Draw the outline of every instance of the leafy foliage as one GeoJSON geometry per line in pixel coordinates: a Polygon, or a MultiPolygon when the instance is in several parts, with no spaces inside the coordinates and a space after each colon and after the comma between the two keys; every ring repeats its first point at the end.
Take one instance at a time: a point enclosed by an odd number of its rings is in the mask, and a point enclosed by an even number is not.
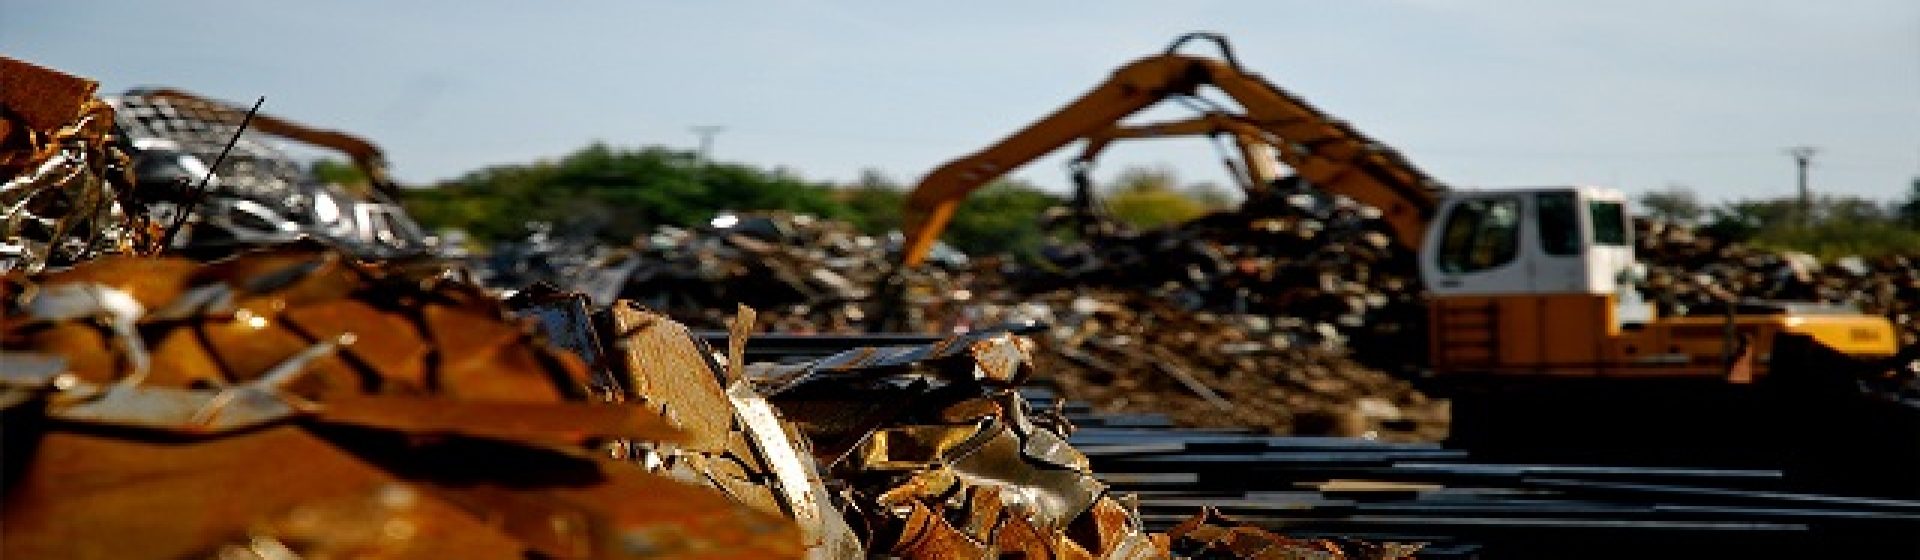
{"type": "Polygon", "coordinates": [[[849,210],[848,220],[864,232],[871,234],[880,234],[900,229],[902,225],[903,207],[907,192],[905,187],[876,170],[866,170],[854,184],[844,186],[835,193],[836,198],[849,210]]]}
{"type": "Polygon", "coordinates": [[[1706,214],[1706,209],[1692,190],[1683,186],[1673,185],[1663,190],[1646,192],[1636,199],[1646,211],[1649,217],[1675,223],[1690,224],[1694,223],[1706,214]]]}
{"type": "Polygon", "coordinates": [[[1747,242],[1778,249],[1803,251],[1824,259],[1853,255],[1872,256],[1891,254],[1908,254],[1920,249],[1920,233],[1903,220],[1908,205],[1895,205],[1891,208],[1878,202],[1856,197],[1822,196],[1812,202],[1810,224],[1802,226],[1797,218],[1800,212],[1797,198],[1784,198],[1734,201],[1709,209],[1710,219],[1704,228],[1706,232],[1722,239],[1747,242]]]}
{"type": "Polygon", "coordinates": [[[1108,188],[1101,201],[1112,216],[1127,224],[1140,229],[1149,229],[1185,222],[1213,210],[1228,208],[1233,205],[1232,198],[1223,188],[1211,183],[1201,183],[1182,185],[1176,173],[1170,167],[1134,167],[1125,168],[1108,188]]]}
{"type": "Polygon", "coordinates": [[[434,188],[407,192],[405,203],[410,213],[428,227],[458,227],[485,241],[525,236],[527,222],[550,222],[562,235],[593,236],[618,243],[662,225],[688,225],[706,222],[718,210],[785,209],[836,218],[847,216],[848,209],[833,197],[828,185],[807,182],[782,172],[771,172],[740,164],[700,162],[693,153],[658,147],[624,149],[595,144],[554,161],[489,167],[434,188]]]}
{"type": "Polygon", "coordinates": [[[1854,255],[1870,257],[1897,254],[1911,254],[1920,249],[1920,232],[1890,221],[1844,221],[1836,220],[1805,228],[1780,228],[1762,232],[1751,239],[1755,245],[1806,252],[1824,260],[1854,255]]]}
{"type": "Polygon", "coordinates": [[[972,194],[957,210],[943,239],[963,251],[976,254],[1011,253],[1030,256],[1045,240],[1040,221],[1046,210],[1064,202],[1060,197],[1044,192],[1027,183],[1014,180],[999,180],[972,194]]]}
{"type": "MultiPolygon", "coordinates": [[[[403,202],[412,216],[429,228],[459,228],[481,242],[524,238],[531,222],[551,223],[556,235],[598,238],[619,244],[662,225],[685,226],[704,224],[718,211],[785,210],[850,221],[866,233],[882,234],[899,229],[907,188],[877,172],[868,170],[855,184],[840,186],[808,181],[779,170],[771,171],[743,164],[700,161],[693,152],[658,147],[620,148],[594,144],[554,161],[495,166],[475,171],[435,187],[405,191],[403,202]]],[[[1000,181],[971,195],[962,205],[943,239],[968,253],[1032,252],[1043,240],[1038,221],[1046,208],[1059,204],[1059,198],[1022,182],[1000,181]]]]}
{"type": "Polygon", "coordinates": [[[1912,181],[1906,200],[1899,203],[1894,207],[1894,211],[1903,224],[1911,228],[1920,228],[1920,176],[1916,176],[1912,181]]]}

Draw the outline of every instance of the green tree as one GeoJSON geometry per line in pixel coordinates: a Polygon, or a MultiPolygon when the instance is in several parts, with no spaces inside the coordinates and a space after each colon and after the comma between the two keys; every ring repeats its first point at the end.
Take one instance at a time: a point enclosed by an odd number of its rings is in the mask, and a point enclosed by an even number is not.
{"type": "Polygon", "coordinates": [[[1200,182],[1186,186],[1183,190],[1187,197],[1209,210],[1222,210],[1234,207],[1235,197],[1229,189],[1213,182],[1200,182]]]}
{"type": "Polygon", "coordinates": [[[1915,176],[1911,182],[1906,200],[1898,204],[1896,211],[1899,218],[1904,225],[1910,228],[1920,229],[1920,176],[1915,176]]]}
{"type": "Polygon", "coordinates": [[[1064,202],[1060,197],[1042,191],[1027,183],[1011,179],[1001,179],[975,192],[958,207],[943,238],[946,242],[963,251],[972,254],[1012,253],[1024,257],[1031,257],[1044,241],[1040,220],[1045,211],[1064,202]]]}
{"type": "Polygon", "coordinates": [[[1122,171],[1104,199],[1105,206],[1114,217],[1137,228],[1154,228],[1183,222],[1204,214],[1207,209],[1202,203],[1190,197],[1178,187],[1177,176],[1168,168],[1130,167],[1122,171]]]}
{"type": "Polygon", "coordinates": [[[903,187],[886,175],[875,169],[862,170],[860,178],[854,183],[840,187],[835,194],[836,199],[849,210],[848,220],[864,232],[870,234],[881,234],[901,229],[903,211],[906,195],[903,187]]]}
{"type": "Polygon", "coordinates": [[[1765,229],[1788,227],[1796,211],[1797,203],[1794,199],[1782,198],[1767,200],[1746,200],[1732,201],[1709,209],[1709,218],[1702,230],[1716,237],[1732,241],[1747,241],[1765,229]]]}
{"type": "Polygon", "coordinates": [[[1820,223],[1847,222],[1863,224],[1870,223],[1876,224],[1889,222],[1894,219],[1886,207],[1879,202],[1858,197],[1829,195],[1818,197],[1815,206],[1815,216],[1820,223]]]}
{"type": "Polygon", "coordinates": [[[618,148],[596,143],[556,160],[496,166],[478,170],[433,188],[407,191],[403,202],[419,221],[431,228],[454,227],[466,230],[478,240],[511,239],[526,235],[525,223],[537,221],[555,224],[560,233],[595,236],[619,243],[663,225],[685,226],[705,223],[716,211],[792,210],[838,219],[849,214],[827,185],[808,182],[784,172],[725,162],[702,162],[691,152],[658,147],[618,148]]]}
{"type": "Polygon", "coordinates": [[[1647,211],[1647,216],[1674,223],[1691,224],[1696,223],[1707,211],[1690,188],[1679,185],[1670,185],[1664,189],[1646,192],[1640,195],[1636,201],[1647,211]]]}

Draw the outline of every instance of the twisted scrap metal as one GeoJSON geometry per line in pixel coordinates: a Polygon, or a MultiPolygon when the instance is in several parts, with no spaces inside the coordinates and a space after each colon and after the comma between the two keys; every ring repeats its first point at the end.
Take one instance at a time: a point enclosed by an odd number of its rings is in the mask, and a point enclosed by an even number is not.
{"type": "Polygon", "coordinates": [[[108,252],[148,252],[154,250],[154,234],[132,197],[129,159],[116,144],[112,106],[90,96],[95,83],[21,62],[0,58],[0,65],[15,75],[7,83],[17,89],[14,95],[0,96],[0,271],[19,267],[29,271],[81,261],[108,252]],[[61,99],[47,99],[62,94],[85,98],[74,103],[78,110],[59,124],[48,124],[47,106],[57,106],[61,99]],[[28,118],[30,110],[41,118],[28,118]]]}

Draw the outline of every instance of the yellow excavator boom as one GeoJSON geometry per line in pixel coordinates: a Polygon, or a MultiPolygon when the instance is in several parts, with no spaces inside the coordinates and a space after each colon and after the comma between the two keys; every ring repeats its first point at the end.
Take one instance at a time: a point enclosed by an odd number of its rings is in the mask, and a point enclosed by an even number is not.
{"type": "Polygon", "coordinates": [[[1205,33],[1185,35],[1163,54],[1140,59],[1117,70],[1109,80],[1059,110],[977,153],[949,162],[926,175],[906,200],[905,221],[907,241],[902,261],[909,266],[919,265],[966,195],[1013,170],[1073,142],[1113,133],[1121,120],[1169,98],[1196,94],[1203,85],[1216,89],[1242,106],[1245,114],[1216,117],[1257,129],[1279,153],[1279,159],[1309,184],[1333,194],[1343,195],[1379,208],[1398,239],[1409,247],[1418,247],[1442,186],[1395,152],[1237,64],[1223,37],[1205,33]],[[1226,61],[1178,54],[1180,45],[1197,37],[1219,42],[1226,61]]]}

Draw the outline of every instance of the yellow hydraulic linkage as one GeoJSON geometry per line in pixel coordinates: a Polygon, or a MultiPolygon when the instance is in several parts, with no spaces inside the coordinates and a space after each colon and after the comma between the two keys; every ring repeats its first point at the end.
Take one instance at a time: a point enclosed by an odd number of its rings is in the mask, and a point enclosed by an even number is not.
{"type": "MultiPolygon", "coordinates": [[[[1332,194],[1345,195],[1380,209],[1403,243],[1418,248],[1441,186],[1392,150],[1238,65],[1224,36],[1212,33],[1193,33],[1180,37],[1162,54],[1141,59],[1118,69],[1108,81],[1061,109],[985,149],[946,164],[924,177],[908,198],[905,211],[907,243],[902,259],[907,266],[920,264],[962,200],[973,191],[1017,168],[1079,139],[1113,138],[1120,120],[1170,98],[1195,95],[1203,85],[1218,90],[1242,106],[1243,114],[1222,114],[1183,124],[1169,124],[1172,129],[1191,129],[1228,123],[1233,134],[1264,137],[1261,143],[1275,148],[1281,160],[1303,180],[1332,194]],[[1187,42],[1199,39],[1217,43],[1224,60],[1183,55],[1176,52],[1187,42]]],[[[1261,165],[1256,156],[1247,165],[1261,165]]]]}

